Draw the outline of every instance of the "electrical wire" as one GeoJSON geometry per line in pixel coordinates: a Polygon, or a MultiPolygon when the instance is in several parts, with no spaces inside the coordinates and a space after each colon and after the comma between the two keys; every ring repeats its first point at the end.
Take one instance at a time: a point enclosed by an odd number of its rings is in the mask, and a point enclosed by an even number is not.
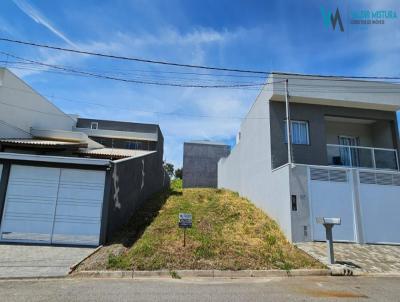
{"type": "MultiPolygon", "coordinates": [[[[67,48],[43,44],[32,42],[0,37],[0,41],[19,44],[29,46],[49,49],[66,52],[76,53],[78,54],[95,56],[113,59],[132,61],[155,64],[165,65],[178,67],[191,68],[202,69],[216,71],[222,71],[242,73],[259,74],[268,75],[272,73],[271,71],[250,70],[234,68],[217,67],[211,66],[200,65],[184,64],[173,62],[130,57],[106,54],[102,53],[67,48]]],[[[310,76],[332,78],[359,79],[369,79],[392,80],[400,80],[400,77],[386,76],[360,76],[338,75],[307,75],[310,76]]],[[[274,72],[277,74],[288,76],[304,76],[304,75],[296,73],[274,72]]]]}
{"type": "Polygon", "coordinates": [[[83,75],[91,76],[95,78],[100,78],[110,80],[126,82],[130,83],[143,84],[162,86],[180,87],[195,88],[231,88],[250,87],[263,86],[265,83],[249,84],[245,84],[223,85],[207,85],[185,84],[171,83],[165,82],[145,81],[115,77],[83,71],[78,70],[69,68],[60,67],[55,65],[43,63],[33,60],[23,58],[4,52],[0,51],[0,53],[10,56],[14,58],[22,60],[33,63],[39,65],[52,68],[63,71],[70,72],[83,75]]]}
{"type": "Polygon", "coordinates": [[[226,71],[244,73],[264,74],[268,74],[268,72],[253,70],[248,70],[228,68],[224,68],[208,66],[201,65],[183,64],[171,62],[146,59],[130,57],[122,56],[112,55],[81,50],[72,49],[54,46],[47,45],[36,43],[24,41],[5,38],[0,38],[0,41],[8,42],[26,45],[43,48],[51,49],[60,51],[69,52],[80,54],[89,55],[108,58],[115,59],[133,61],[145,63],[157,64],[164,65],[191,68],[212,70],[221,71],[226,71]]]}

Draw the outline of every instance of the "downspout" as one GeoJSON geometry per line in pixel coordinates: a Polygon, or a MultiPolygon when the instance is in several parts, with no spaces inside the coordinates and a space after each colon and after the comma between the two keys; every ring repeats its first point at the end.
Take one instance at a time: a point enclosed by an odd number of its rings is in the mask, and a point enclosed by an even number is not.
{"type": "Polygon", "coordinates": [[[287,141],[288,149],[287,147],[288,157],[288,163],[291,167],[293,163],[292,160],[292,153],[291,136],[290,117],[289,101],[288,92],[288,79],[286,79],[285,82],[285,93],[286,113],[286,131],[287,141]]]}
{"type": "MultiPolygon", "coordinates": [[[[292,169],[294,167],[292,155],[291,129],[290,116],[289,100],[288,87],[288,79],[286,79],[285,82],[285,93],[286,115],[286,129],[287,143],[288,149],[287,147],[288,157],[288,179],[289,191],[288,202],[290,203],[291,202],[292,190],[292,185],[291,181],[292,169]]],[[[290,239],[289,237],[290,242],[293,242],[293,217],[291,209],[289,203],[289,208],[290,222],[290,239]]]]}

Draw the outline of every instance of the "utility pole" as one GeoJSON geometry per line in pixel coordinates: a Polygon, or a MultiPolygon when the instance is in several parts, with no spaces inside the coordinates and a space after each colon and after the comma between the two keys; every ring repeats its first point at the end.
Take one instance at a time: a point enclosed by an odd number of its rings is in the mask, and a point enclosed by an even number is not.
{"type": "Polygon", "coordinates": [[[292,153],[291,136],[291,132],[290,113],[289,103],[288,88],[288,79],[286,79],[285,82],[285,92],[286,112],[286,132],[288,148],[288,164],[291,165],[292,165],[292,153]]]}

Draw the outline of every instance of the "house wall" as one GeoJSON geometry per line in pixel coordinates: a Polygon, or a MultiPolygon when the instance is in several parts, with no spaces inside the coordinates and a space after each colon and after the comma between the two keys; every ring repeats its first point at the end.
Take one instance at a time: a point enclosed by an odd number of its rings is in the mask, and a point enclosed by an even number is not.
{"type": "MultiPolygon", "coordinates": [[[[91,129],[91,122],[98,122],[98,129],[94,129],[93,136],[97,136],[94,134],[97,132],[101,133],[101,130],[119,131],[136,133],[144,135],[145,134],[149,134],[149,137],[153,137],[152,134],[156,134],[158,130],[158,125],[154,124],[137,123],[116,121],[104,120],[93,119],[81,118],[77,119],[76,127],[78,128],[91,129]]],[[[157,139],[156,135],[154,139],[157,139]]]]}
{"type": "Polygon", "coordinates": [[[153,195],[166,189],[169,185],[170,180],[162,165],[162,153],[155,152],[150,154],[139,157],[123,159],[112,162],[112,167],[110,172],[109,185],[108,212],[104,215],[107,222],[106,238],[107,242],[117,230],[127,223],[132,216],[141,206],[145,202],[153,195]]]}
{"type": "Polygon", "coordinates": [[[395,127],[396,121],[385,121],[381,120],[383,121],[378,121],[372,125],[372,134],[374,145],[375,147],[382,148],[396,148],[394,143],[392,143],[396,141],[396,132],[395,127]]]}
{"type": "MultiPolygon", "coordinates": [[[[373,110],[341,107],[291,103],[290,106],[291,119],[308,121],[310,134],[310,145],[292,145],[293,151],[293,161],[297,163],[320,165],[326,165],[328,162],[326,150],[327,137],[326,136],[326,122],[324,117],[327,115],[334,116],[377,120],[382,122],[376,124],[375,129],[372,133],[382,133],[388,130],[387,122],[391,125],[392,133],[397,133],[396,124],[396,112],[373,110]]],[[[287,146],[284,142],[284,135],[285,103],[278,101],[270,101],[270,112],[271,126],[270,130],[271,142],[272,169],[287,163],[287,146]]],[[[398,148],[399,143],[398,139],[398,135],[392,135],[394,142],[394,148],[398,148]]],[[[378,141],[379,144],[388,145],[387,138],[384,142],[378,141]]]]}
{"type": "Polygon", "coordinates": [[[310,221],[310,200],[308,186],[308,177],[307,166],[296,165],[291,169],[290,174],[290,192],[291,196],[296,196],[297,204],[297,211],[293,211],[292,208],[290,209],[291,213],[291,219],[292,241],[295,242],[302,242],[311,240],[311,229],[312,227],[310,221]]]}
{"type": "Polygon", "coordinates": [[[31,137],[30,133],[31,127],[35,128],[67,130],[71,131],[75,123],[73,119],[64,113],[34,90],[24,82],[8,70],[0,68],[0,138],[27,138],[31,137]]]}
{"type": "Polygon", "coordinates": [[[285,101],[285,81],[288,80],[288,91],[291,99],[298,103],[315,104],[326,106],[338,106],[339,103],[341,107],[381,110],[396,111],[399,107],[399,93],[392,93],[399,90],[398,84],[379,81],[351,80],[342,80],[344,79],[321,77],[308,75],[272,73],[271,77],[274,82],[273,88],[274,94],[274,100],[285,101]]]}
{"type": "Polygon", "coordinates": [[[392,129],[392,125],[393,121],[383,120],[379,120],[369,124],[360,124],[354,123],[338,122],[326,121],[326,139],[328,144],[338,144],[339,142],[338,137],[341,135],[347,135],[357,137],[359,138],[359,146],[382,148],[394,148],[393,140],[393,136],[394,130],[392,129]]]}
{"type": "Polygon", "coordinates": [[[217,187],[217,180],[218,176],[217,169],[219,159],[223,158],[229,155],[230,149],[229,145],[223,145],[200,143],[193,143],[188,142],[184,143],[183,162],[183,188],[196,187],[217,187]]]}
{"type": "Polygon", "coordinates": [[[360,124],[352,123],[336,122],[326,121],[326,144],[339,144],[339,136],[342,135],[357,137],[359,140],[359,146],[373,147],[374,143],[372,133],[372,126],[369,124],[360,124]]]}
{"type": "Polygon", "coordinates": [[[287,166],[282,167],[274,171],[271,171],[271,151],[269,111],[269,107],[268,102],[272,95],[268,85],[266,85],[258,97],[241,125],[239,142],[234,148],[229,156],[220,160],[218,166],[218,187],[232,190],[249,199],[274,219],[275,219],[289,240],[292,240],[291,233],[291,224],[289,178],[289,170],[287,166]]]}

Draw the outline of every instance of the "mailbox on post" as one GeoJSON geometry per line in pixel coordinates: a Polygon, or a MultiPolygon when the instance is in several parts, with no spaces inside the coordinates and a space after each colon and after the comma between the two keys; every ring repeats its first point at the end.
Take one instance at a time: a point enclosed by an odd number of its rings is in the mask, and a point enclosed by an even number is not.
{"type": "Polygon", "coordinates": [[[326,232],[326,236],[328,256],[328,261],[331,265],[335,263],[334,257],[333,244],[333,240],[332,229],[334,225],[340,225],[341,223],[341,218],[333,218],[321,217],[317,217],[316,219],[316,223],[324,225],[326,232]]]}

